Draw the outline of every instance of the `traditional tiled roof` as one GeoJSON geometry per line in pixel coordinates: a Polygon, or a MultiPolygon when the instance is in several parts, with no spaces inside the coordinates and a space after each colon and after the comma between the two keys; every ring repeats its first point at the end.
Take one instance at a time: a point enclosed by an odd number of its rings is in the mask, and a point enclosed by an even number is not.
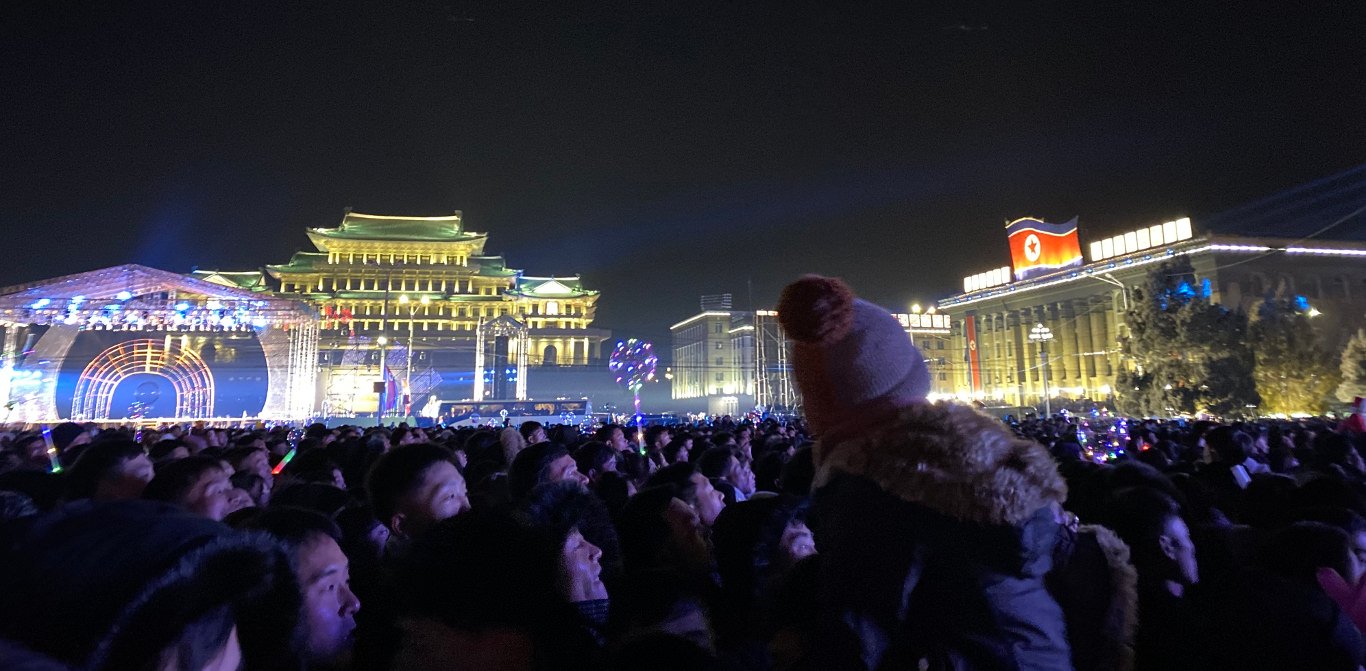
{"type": "Polygon", "coordinates": [[[229,287],[247,289],[253,291],[266,291],[270,289],[266,282],[264,273],[257,271],[237,271],[203,270],[195,269],[190,273],[190,277],[229,287]]]}
{"type": "Polygon", "coordinates": [[[582,282],[580,276],[564,277],[528,277],[524,276],[519,278],[518,285],[515,290],[510,293],[531,297],[576,297],[596,295],[597,291],[587,290],[582,287],[582,282]]]}
{"type": "Polygon", "coordinates": [[[345,214],[340,226],[336,228],[313,228],[308,230],[308,235],[334,239],[456,242],[484,238],[487,234],[466,232],[462,228],[461,213],[457,211],[454,215],[430,217],[408,216],[374,215],[351,212],[345,214]]]}
{"type": "Polygon", "coordinates": [[[326,264],[328,259],[328,254],[315,252],[296,252],[287,264],[277,265],[267,265],[266,269],[274,276],[278,277],[278,273],[303,272],[315,270],[318,266],[326,264]]]}

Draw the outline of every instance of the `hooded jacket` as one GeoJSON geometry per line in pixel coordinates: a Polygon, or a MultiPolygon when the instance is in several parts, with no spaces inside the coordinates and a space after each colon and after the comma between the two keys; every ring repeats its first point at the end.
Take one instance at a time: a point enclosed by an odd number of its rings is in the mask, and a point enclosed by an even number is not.
{"type": "Polygon", "coordinates": [[[1044,447],[1012,435],[1000,422],[963,405],[916,403],[858,433],[824,436],[813,453],[816,467],[811,520],[820,555],[820,601],[830,626],[829,638],[812,647],[811,668],[849,669],[932,668],[973,669],[1070,669],[1063,613],[1043,584],[1060,531],[1053,510],[1065,497],[1065,484],[1044,447]]]}

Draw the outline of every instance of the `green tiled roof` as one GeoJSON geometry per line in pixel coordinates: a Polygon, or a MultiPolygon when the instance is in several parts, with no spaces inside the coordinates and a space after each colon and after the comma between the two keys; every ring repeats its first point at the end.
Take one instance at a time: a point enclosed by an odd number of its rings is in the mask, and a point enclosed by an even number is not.
{"type": "Polygon", "coordinates": [[[524,277],[520,278],[516,289],[510,293],[534,297],[575,296],[593,295],[599,292],[583,289],[581,278],[576,276],[564,278],[550,277],[524,277]]]}
{"type": "Polygon", "coordinates": [[[318,265],[322,265],[326,263],[328,258],[328,253],[310,252],[296,252],[291,258],[289,263],[281,265],[269,265],[265,267],[271,271],[294,272],[300,272],[314,270],[318,265]]]}
{"type": "Polygon", "coordinates": [[[464,232],[460,212],[453,215],[433,217],[373,215],[347,212],[339,228],[311,228],[308,233],[328,238],[366,240],[424,241],[456,242],[484,238],[486,234],[464,232]]]}
{"type": "Polygon", "coordinates": [[[254,291],[263,291],[269,288],[265,283],[264,274],[259,271],[228,271],[206,270],[195,270],[190,273],[191,277],[216,283],[233,286],[254,291]]]}

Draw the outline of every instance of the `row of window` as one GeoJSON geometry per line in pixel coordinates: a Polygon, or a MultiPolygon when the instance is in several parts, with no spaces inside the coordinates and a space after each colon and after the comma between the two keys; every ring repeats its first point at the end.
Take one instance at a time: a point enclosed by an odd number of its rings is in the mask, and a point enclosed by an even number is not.
{"type": "MultiPolygon", "coordinates": [[[[323,328],[332,329],[366,331],[371,330],[379,330],[384,323],[390,331],[407,331],[409,320],[391,318],[387,320],[353,320],[348,323],[337,320],[325,320],[323,328]]],[[[473,331],[478,323],[470,321],[427,320],[412,320],[412,329],[418,331],[473,331]]],[[[588,328],[582,322],[571,320],[528,320],[527,326],[532,329],[573,329],[588,328]]]]}
{"type": "Polygon", "coordinates": [[[304,293],[350,291],[383,291],[398,292],[433,292],[491,296],[498,295],[502,290],[514,288],[512,284],[476,284],[473,279],[464,280],[428,279],[345,277],[347,278],[322,278],[314,282],[282,282],[282,293],[304,293]]]}
{"type": "Polygon", "coordinates": [[[330,252],[328,262],[335,265],[344,261],[349,264],[386,263],[396,265],[400,264],[409,265],[450,265],[467,266],[469,257],[464,254],[432,254],[362,253],[358,255],[353,252],[330,252]]]}

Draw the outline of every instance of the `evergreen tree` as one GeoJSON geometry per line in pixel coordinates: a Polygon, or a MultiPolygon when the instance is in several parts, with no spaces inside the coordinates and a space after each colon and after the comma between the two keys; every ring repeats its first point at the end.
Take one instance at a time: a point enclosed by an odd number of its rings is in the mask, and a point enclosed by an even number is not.
{"type": "Polygon", "coordinates": [[[1336,391],[1337,400],[1349,403],[1357,396],[1366,396],[1366,330],[1359,329],[1355,335],[1350,339],[1341,355],[1340,364],[1340,373],[1341,381],[1336,391]]]}
{"type": "Polygon", "coordinates": [[[1253,375],[1254,360],[1246,341],[1247,321],[1245,314],[1211,302],[1208,282],[1198,282],[1188,259],[1179,256],[1151,270],[1145,284],[1132,288],[1132,298],[1126,318],[1129,334],[1120,340],[1124,362],[1117,379],[1117,403],[1122,412],[1141,415],[1192,414],[1206,412],[1222,415],[1239,415],[1258,401],[1253,375]]]}
{"type": "Polygon", "coordinates": [[[1282,290],[1264,300],[1255,310],[1249,329],[1250,341],[1254,349],[1256,366],[1254,376],[1258,393],[1262,399],[1261,410],[1269,414],[1289,414],[1299,412],[1318,414],[1325,410],[1338,380],[1328,354],[1320,344],[1309,315],[1310,307],[1303,297],[1290,297],[1282,290]]]}

